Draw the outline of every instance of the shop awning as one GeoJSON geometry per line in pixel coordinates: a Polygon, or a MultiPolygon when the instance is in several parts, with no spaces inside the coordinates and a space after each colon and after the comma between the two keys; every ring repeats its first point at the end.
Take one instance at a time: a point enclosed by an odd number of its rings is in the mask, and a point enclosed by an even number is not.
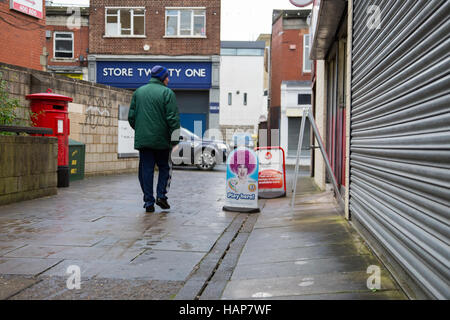
{"type": "Polygon", "coordinates": [[[310,54],[310,58],[314,60],[320,60],[325,58],[328,51],[335,38],[336,33],[345,10],[347,1],[343,0],[315,0],[313,9],[310,30],[312,42],[310,54]]]}

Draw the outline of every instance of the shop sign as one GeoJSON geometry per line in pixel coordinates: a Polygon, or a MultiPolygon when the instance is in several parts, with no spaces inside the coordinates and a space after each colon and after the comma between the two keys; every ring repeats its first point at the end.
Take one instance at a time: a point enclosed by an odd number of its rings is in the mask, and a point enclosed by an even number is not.
{"type": "Polygon", "coordinates": [[[10,0],[10,8],[14,10],[16,10],[27,15],[33,16],[33,17],[41,19],[43,18],[43,1],[41,0],[10,0]]]}
{"type": "Polygon", "coordinates": [[[259,160],[259,178],[258,182],[259,196],[261,198],[271,198],[282,197],[286,195],[286,186],[285,163],[285,157],[284,150],[280,147],[263,147],[255,149],[259,160]]]}
{"type": "Polygon", "coordinates": [[[257,154],[253,150],[243,147],[239,147],[231,152],[227,159],[226,193],[224,210],[228,211],[245,212],[259,212],[258,201],[258,172],[259,170],[257,154]]]}
{"type": "Polygon", "coordinates": [[[166,67],[168,69],[170,81],[168,87],[178,89],[209,89],[211,86],[211,63],[203,62],[133,62],[119,61],[121,62],[101,61],[97,61],[97,83],[100,83],[117,87],[126,88],[137,88],[148,83],[151,77],[151,70],[154,66],[159,65],[166,67]]]}

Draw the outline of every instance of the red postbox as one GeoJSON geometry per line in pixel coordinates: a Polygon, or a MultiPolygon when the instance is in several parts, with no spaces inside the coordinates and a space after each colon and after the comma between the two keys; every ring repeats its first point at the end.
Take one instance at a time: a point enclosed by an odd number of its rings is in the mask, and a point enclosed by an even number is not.
{"type": "Polygon", "coordinates": [[[53,136],[58,138],[58,187],[69,187],[69,146],[68,139],[70,132],[70,122],[68,116],[68,103],[74,100],[70,97],[54,94],[49,88],[46,93],[40,93],[30,94],[26,96],[26,99],[31,100],[30,106],[33,113],[32,120],[34,126],[47,128],[51,128],[53,131],[53,135],[45,135],[48,136],[53,136]]]}

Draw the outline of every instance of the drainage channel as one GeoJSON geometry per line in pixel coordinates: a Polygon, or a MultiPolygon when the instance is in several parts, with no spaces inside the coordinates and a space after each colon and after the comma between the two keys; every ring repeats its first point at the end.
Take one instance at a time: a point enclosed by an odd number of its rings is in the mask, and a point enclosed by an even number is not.
{"type": "Polygon", "coordinates": [[[220,299],[223,291],[238,261],[241,252],[257,220],[258,214],[238,214],[230,225],[216,242],[212,249],[202,260],[191,274],[183,287],[176,296],[174,300],[216,300],[220,299]]]}

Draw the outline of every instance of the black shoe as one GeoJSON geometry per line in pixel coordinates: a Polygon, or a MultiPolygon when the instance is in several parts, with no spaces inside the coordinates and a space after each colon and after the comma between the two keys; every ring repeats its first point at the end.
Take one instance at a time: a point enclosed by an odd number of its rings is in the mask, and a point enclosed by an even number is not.
{"type": "Polygon", "coordinates": [[[168,204],[167,199],[163,199],[159,198],[156,200],[156,204],[163,209],[170,209],[170,205],[168,204]]]}
{"type": "Polygon", "coordinates": [[[149,213],[156,211],[155,210],[155,209],[154,205],[149,205],[151,206],[146,207],[146,212],[149,213]]]}

